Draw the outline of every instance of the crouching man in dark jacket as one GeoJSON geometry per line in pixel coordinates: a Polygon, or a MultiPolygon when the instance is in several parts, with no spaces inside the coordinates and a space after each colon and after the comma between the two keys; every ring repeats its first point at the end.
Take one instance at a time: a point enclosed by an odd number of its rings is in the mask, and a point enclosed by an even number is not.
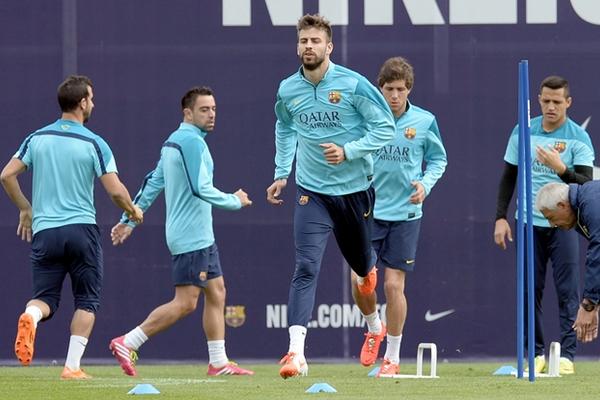
{"type": "Polygon", "coordinates": [[[600,299],[600,181],[589,181],[582,185],[577,184],[551,183],[545,185],[539,190],[536,200],[536,206],[552,226],[564,229],[570,229],[574,228],[589,241],[586,257],[585,278],[584,289],[576,320],[573,326],[579,340],[583,342],[590,342],[598,337],[598,315],[600,299]]]}

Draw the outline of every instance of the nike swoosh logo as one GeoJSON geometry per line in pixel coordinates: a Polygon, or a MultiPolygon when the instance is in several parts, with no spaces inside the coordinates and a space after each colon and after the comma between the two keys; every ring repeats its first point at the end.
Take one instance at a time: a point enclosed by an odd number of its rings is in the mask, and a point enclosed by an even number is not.
{"type": "Polygon", "coordinates": [[[364,218],[368,218],[371,212],[371,209],[370,209],[365,213],[363,213],[363,216],[364,218]]]}
{"type": "Polygon", "coordinates": [[[592,117],[591,115],[586,118],[586,119],[580,126],[585,130],[589,124],[590,121],[592,117]]]}
{"type": "Polygon", "coordinates": [[[428,310],[425,314],[425,320],[428,322],[432,322],[445,317],[455,312],[455,310],[453,309],[448,309],[450,310],[443,311],[438,313],[432,314],[430,310],[428,310]]]}

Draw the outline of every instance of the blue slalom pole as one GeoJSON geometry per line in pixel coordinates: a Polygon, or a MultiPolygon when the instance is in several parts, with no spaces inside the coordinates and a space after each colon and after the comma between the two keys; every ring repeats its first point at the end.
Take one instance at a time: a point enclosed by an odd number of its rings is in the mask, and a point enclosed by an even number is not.
{"type": "Polygon", "coordinates": [[[525,261],[527,264],[527,287],[528,297],[527,301],[528,313],[528,349],[529,381],[535,381],[535,358],[534,354],[535,346],[535,331],[534,320],[535,316],[534,287],[533,218],[532,184],[531,171],[531,152],[530,131],[528,61],[523,59],[519,64],[519,183],[518,236],[524,238],[518,240],[517,263],[517,282],[518,292],[517,296],[518,310],[518,317],[517,326],[519,338],[521,342],[518,349],[518,377],[522,379],[522,369],[524,330],[524,277],[525,261]],[[526,211],[526,226],[525,222],[524,207],[526,211]],[[526,249],[523,242],[527,244],[526,249]]]}
{"type": "Polygon", "coordinates": [[[517,340],[517,376],[519,379],[523,378],[524,333],[524,242],[525,238],[523,234],[524,230],[524,208],[525,203],[524,199],[525,149],[524,132],[522,128],[522,118],[523,104],[522,88],[523,84],[521,63],[520,61],[519,67],[518,106],[518,122],[519,126],[518,139],[518,158],[517,213],[517,288],[517,319],[516,324],[517,330],[516,334],[517,340]]]}
{"type": "MultiPolygon", "coordinates": [[[[534,369],[535,359],[535,327],[534,323],[535,319],[535,302],[534,251],[533,222],[533,209],[534,205],[532,193],[532,166],[531,151],[525,151],[526,173],[526,202],[527,216],[526,233],[527,237],[526,241],[527,245],[526,251],[527,259],[527,289],[528,297],[527,301],[528,313],[528,343],[529,379],[531,382],[535,381],[535,373],[534,369]]],[[[523,85],[523,97],[526,102],[524,106],[525,120],[522,127],[525,131],[525,149],[531,149],[530,120],[530,97],[529,90],[528,61],[523,59],[522,64],[524,84],[523,85]]]]}

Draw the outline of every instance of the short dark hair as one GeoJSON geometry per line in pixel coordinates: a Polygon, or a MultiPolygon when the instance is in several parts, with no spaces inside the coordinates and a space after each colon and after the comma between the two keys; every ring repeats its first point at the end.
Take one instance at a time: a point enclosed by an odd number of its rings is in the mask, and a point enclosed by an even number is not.
{"type": "Polygon", "coordinates": [[[318,14],[307,14],[302,17],[298,20],[297,28],[298,34],[303,30],[307,29],[314,28],[321,30],[325,32],[327,36],[328,42],[332,42],[332,30],[330,22],[324,17],[318,14]]]}
{"type": "Polygon", "coordinates": [[[89,97],[88,87],[93,88],[92,81],[87,76],[79,75],[69,75],[59,86],[57,92],[58,98],[58,102],[62,112],[69,112],[75,110],[82,99],[89,97]]]}
{"type": "Polygon", "coordinates": [[[200,87],[198,86],[192,88],[186,92],[184,96],[182,97],[181,102],[182,110],[186,108],[192,109],[198,96],[213,96],[213,91],[208,87],[204,86],[200,87]]]}
{"type": "Polygon", "coordinates": [[[570,96],[569,84],[566,79],[560,76],[553,75],[545,78],[542,82],[540,86],[540,93],[545,86],[550,89],[555,90],[563,88],[564,90],[564,94],[565,98],[571,97],[570,96]]]}
{"type": "Polygon", "coordinates": [[[387,83],[398,80],[404,80],[407,89],[412,89],[414,82],[414,73],[413,68],[407,60],[401,57],[393,57],[385,61],[380,70],[378,77],[378,86],[383,87],[385,83],[387,83]]]}

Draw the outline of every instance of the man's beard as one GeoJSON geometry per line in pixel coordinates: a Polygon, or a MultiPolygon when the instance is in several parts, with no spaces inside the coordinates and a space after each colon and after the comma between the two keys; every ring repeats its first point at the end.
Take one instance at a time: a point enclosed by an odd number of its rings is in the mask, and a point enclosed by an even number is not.
{"type": "Polygon", "coordinates": [[[83,114],[83,123],[87,123],[88,122],[91,115],[91,112],[88,112],[83,114]]]}
{"type": "Polygon", "coordinates": [[[325,59],[324,58],[316,58],[315,56],[315,61],[311,62],[313,63],[308,63],[304,61],[304,57],[302,57],[303,67],[305,69],[311,71],[315,70],[321,66],[325,59]]]}

